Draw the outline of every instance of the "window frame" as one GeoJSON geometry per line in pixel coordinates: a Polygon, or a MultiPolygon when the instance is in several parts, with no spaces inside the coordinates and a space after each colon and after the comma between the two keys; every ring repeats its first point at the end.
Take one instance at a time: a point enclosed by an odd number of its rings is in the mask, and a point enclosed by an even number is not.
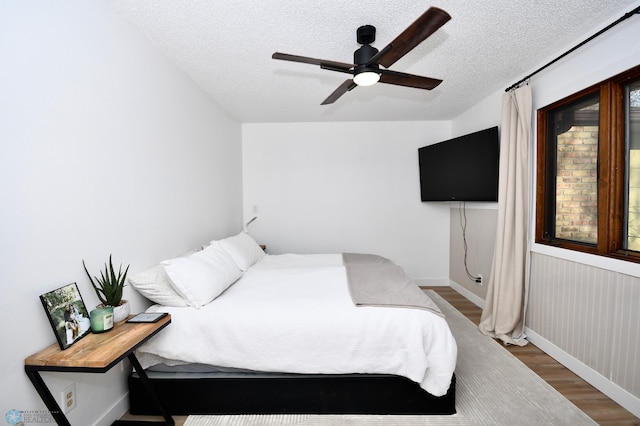
{"type": "Polygon", "coordinates": [[[640,252],[623,249],[625,210],[625,172],[626,168],[625,121],[625,84],[640,78],[640,65],[603,81],[537,110],[536,210],[535,242],[566,249],[640,263],[640,252]],[[555,224],[555,219],[551,220],[549,215],[553,213],[556,187],[555,182],[551,177],[555,175],[555,141],[549,141],[549,116],[552,111],[576,101],[581,98],[599,92],[599,122],[598,163],[597,241],[595,245],[548,236],[547,230],[555,224]]]}

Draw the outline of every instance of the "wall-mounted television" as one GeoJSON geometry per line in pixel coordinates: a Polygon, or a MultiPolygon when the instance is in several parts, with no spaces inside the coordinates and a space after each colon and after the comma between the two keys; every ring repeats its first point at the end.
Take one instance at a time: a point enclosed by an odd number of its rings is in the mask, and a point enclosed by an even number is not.
{"type": "Polygon", "coordinates": [[[423,147],[418,149],[419,159],[421,201],[477,201],[494,202],[498,200],[499,141],[498,134],[498,126],[423,147]]]}

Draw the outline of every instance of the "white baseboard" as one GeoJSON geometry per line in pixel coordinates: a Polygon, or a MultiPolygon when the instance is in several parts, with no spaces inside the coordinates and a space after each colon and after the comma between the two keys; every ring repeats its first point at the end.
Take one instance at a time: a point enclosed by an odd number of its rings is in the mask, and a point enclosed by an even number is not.
{"type": "Polygon", "coordinates": [[[108,426],[113,424],[114,420],[120,419],[129,409],[129,394],[127,391],[101,418],[101,419],[96,422],[94,426],[108,426]]]}
{"type": "Polygon", "coordinates": [[[593,369],[572,356],[546,339],[527,327],[525,327],[525,333],[529,341],[590,384],[634,415],[640,418],[640,399],[605,377],[593,369]]]}
{"type": "Polygon", "coordinates": [[[485,301],[480,297],[476,295],[464,287],[452,280],[449,280],[449,286],[455,290],[477,306],[484,310],[485,301]]]}

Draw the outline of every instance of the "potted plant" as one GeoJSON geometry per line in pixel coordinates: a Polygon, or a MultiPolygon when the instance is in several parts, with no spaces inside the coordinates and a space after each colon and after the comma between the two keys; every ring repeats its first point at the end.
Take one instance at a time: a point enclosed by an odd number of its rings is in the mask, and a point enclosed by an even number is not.
{"type": "Polygon", "coordinates": [[[117,323],[127,318],[130,312],[130,308],[126,300],[122,300],[124,286],[129,266],[122,273],[122,265],[120,265],[117,275],[114,269],[111,254],[107,265],[105,262],[105,269],[100,271],[100,279],[96,276],[92,277],[88,271],[84,260],[82,261],[84,269],[95,291],[97,296],[101,303],[98,307],[104,306],[106,307],[111,306],[114,310],[114,316],[113,321],[117,323]]]}

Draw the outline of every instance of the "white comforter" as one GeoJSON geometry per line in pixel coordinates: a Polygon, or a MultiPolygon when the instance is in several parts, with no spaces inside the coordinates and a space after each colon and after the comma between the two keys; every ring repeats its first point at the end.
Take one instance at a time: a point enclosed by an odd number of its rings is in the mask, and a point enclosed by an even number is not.
{"type": "Polygon", "coordinates": [[[170,312],[173,323],[138,349],[137,356],[144,369],[161,362],[170,365],[196,363],[258,371],[321,374],[372,373],[401,375],[415,381],[429,393],[439,396],[447,392],[456,363],[457,346],[445,319],[425,310],[405,308],[373,307],[357,307],[352,303],[346,283],[346,274],[341,255],[268,255],[244,273],[242,277],[220,296],[202,308],[151,306],[149,312],[170,312]]]}

